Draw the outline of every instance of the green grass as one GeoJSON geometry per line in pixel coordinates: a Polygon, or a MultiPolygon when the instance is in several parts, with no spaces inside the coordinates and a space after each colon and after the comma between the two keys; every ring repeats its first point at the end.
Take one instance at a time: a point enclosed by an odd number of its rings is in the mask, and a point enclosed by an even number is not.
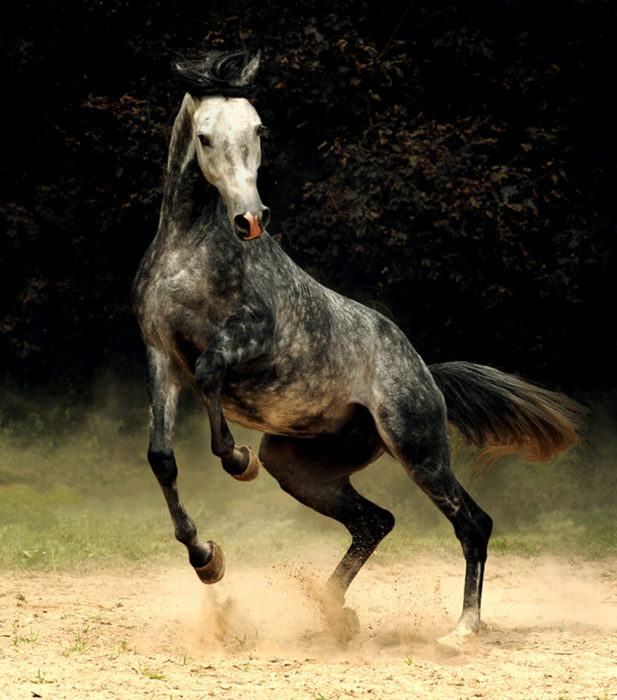
{"type": "Polygon", "coordinates": [[[158,674],[160,673],[153,672],[147,668],[143,668],[142,671],[142,675],[147,678],[155,680],[166,680],[166,677],[162,674],[158,674]]]}
{"type": "Polygon", "coordinates": [[[139,560],[152,557],[163,551],[169,539],[167,530],[163,531],[166,521],[159,522],[154,513],[138,504],[137,509],[116,503],[109,503],[107,499],[81,493],[62,485],[56,485],[47,490],[40,490],[20,483],[0,488],[0,563],[7,568],[34,569],[51,569],[80,567],[90,562],[94,566],[112,562],[119,557],[125,560],[139,560]],[[139,510],[143,510],[143,517],[139,517],[139,510]]]}
{"type": "Polygon", "coordinates": [[[42,673],[40,668],[38,668],[37,671],[36,677],[32,679],[29,679],[30,682],[34,684],[42,684],[51,683],[53,682],[45,678],[43,673],[42,673]]]}
{"type": "Polygon", "coordinates": [[[75,636],[75,642],[69,647],[68,647],[64,653],[65,656],[68,656],[73,653],[85,654],[89,647],[89,643],[84,639],[84,635],[88,632],[88,628],[82,629],[78,629],[75,636]]]}
{"type": "MultiPolygon", "coordinates": [[[[126,406],[109,399],[99,411],[17,403],[0,408],[0,565],[6,569],[51,570],[81,570],[131,562],[184,561],[187,553],[175,540],[163,497],[146,461],[147,432],[145,404],[126,406]]],[[[588,446],[578,446],[549,465],[533,465],[511,458],[501,460],[488,472],[475,479],[471,466],[473,453],[463,446],[456,450],[452,464],[460,480],[478,502],[494,517],[495,526],[490,553],[532,556],[543,554],[592,557],[617,556],[617,470],[613,469],[617,447],[614,427],[601,411],[596,411],[588,446]]],[[[203,539],[215,539],[232,557],[255,557],[257,552],[266,552],[270,560],[343,552],[349,541],[344,527],[305,508],[281,491],[273,479],[264,471],[254,482],[243,484],[230,478],[209,451],[209,435],[203,410],[189,398],[180,408],[175,446],[180,472],[179,486],[184,502],[203,539]]],[[[360,492],[393,512],[398,525],[380,546],[375,557],[385,561],[417,552],[448,553],[460,551],[449,524],[392,459],[383,458],[353,479],[360,492]]],[[[258,448],[259,434],[234,428],[237,439],[258,448]]]]}
{"type": "Polygon", "coordinates": [[[18,627],[16,622],[13,626],[13,637],[12,642],[14,646],[18,646],[24,643],[28,644],[33,643],[37,641],[39,637],[39,632],[34,633],[31,624],[29,627],[28,632],[21,632],[18,627]]]}
{"type": "MultiPolygon", "coordinates": [[[[91,569],[130,562],[185,561],[185,549],[175,541],[172,524],[159,487],[146,460],[147,440],[147,407],[143,405],[143,426],[126,430],[122,422],[104,414],[80,414],[80,419],[64,423],[56,413],[29,415],[19,421],[8,421],[0,431],[0,564],[7,569],[46,570],[91,569]]],[[[188,511],[195,520],[203,539],[216,539],[232,557],[254,556],[256,544],[264,547],[275,557],[284,557],[287,549],[297,550],[305,540],[315,542],[315,534],[322,531],[322,518],[313,512],[298,518],[306,509],[285,495],[265,471],[256,481],[245,485],[228,476],[210,452],[205,416],[200,411],[186,410],[180,417],[175,445],[180,470],[179,487],[188,511]]],[[[345,540],[344,530],[333,523],[325,523],[325,537],[345,540]]],[[[259,435],[236,429],[237,438],[257,448],[259,435]]]]}

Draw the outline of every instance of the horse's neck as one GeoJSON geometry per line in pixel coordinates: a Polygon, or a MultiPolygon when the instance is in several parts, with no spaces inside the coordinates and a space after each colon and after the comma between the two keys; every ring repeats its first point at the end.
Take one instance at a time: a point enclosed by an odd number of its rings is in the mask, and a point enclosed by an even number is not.
{"type": "Polygon", "coordinates": [[[196,222],[202,218],[215,218],[220,207],[220,195],[205,179],[198,165],[193,134],[192,119],[194,107],[192,99],[187,93],[174,123],[170,145],[159,225],[159,236],[186,235],[193,229],[196,222]]]}

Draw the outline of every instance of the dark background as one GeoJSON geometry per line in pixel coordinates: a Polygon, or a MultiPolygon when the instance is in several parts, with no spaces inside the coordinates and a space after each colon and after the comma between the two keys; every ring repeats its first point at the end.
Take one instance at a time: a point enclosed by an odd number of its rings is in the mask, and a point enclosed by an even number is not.
{"type": "Polygon", "coordinates": [[[134,377],[142,372],[143,347],[129,304],[129,290],[138,262],[155,233],[169,134],[183,95],[170,69],[173,58],[213,48],[261,50],[263,60],[256,106],[269,130],[259,184],[262,199],[274,213],[270,229],[291,256],[325,284],[375,307],[398,321],[427,362],[463,359],[491,364],[581,397],[605,394],[615,388],[615,114],[613,110],[616,21],[613,3],[596,0],[457,2],[310,1],[296,2],[66,0],[14,5],[0,24],[3,94],[0,171],[2,233],[0,251],[0,373],[5,384],[25,390],[60,390],[66,395],[87,393],[101,371],[134,377]]]}

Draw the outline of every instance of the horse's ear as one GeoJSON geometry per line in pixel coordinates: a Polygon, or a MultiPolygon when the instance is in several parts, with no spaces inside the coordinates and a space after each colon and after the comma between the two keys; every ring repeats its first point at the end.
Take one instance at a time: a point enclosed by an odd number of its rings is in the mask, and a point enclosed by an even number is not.
{"type": "Polygon", "coordinates": [[[192,119],[195,112],[196,108],[195,100],[191,94],[187,92],[184,96],[178,115],[185,115],[192,119]]]}
{"type": "Polygon", "coordinates": [[[246,65],[242,70],[238,81],[238,85],[243,86],[249,86],[253,83],[259,68],[260,62],[260,52],[258,52],[246,65]]]}

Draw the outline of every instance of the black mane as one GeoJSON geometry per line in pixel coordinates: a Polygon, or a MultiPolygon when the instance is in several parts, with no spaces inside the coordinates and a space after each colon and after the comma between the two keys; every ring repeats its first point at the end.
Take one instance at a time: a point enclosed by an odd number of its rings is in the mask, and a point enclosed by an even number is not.
{"type": "Polygon", "coordinates": [[[258,56],[252,57],[247,51],[237,51],[233,52],[211,52],[201,59],[178,59],[173,66],[184,88],[194,97],[213,96],[240,97],[251,97],[257,91],[253,81],[257,68],[258,56]]]}

